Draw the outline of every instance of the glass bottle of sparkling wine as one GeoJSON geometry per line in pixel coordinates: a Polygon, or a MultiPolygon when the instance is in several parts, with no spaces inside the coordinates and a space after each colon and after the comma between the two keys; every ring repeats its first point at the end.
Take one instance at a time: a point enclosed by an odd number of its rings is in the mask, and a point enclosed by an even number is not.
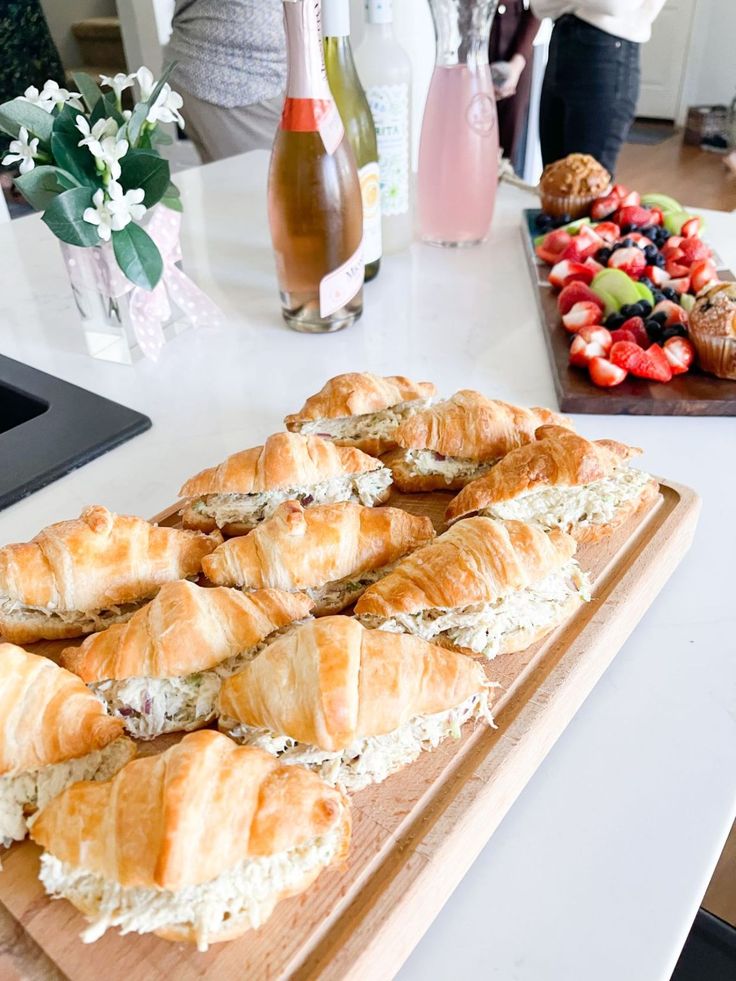
{"type": "Polygon", "coordinates": [[[362,249],[363,225],[361,190],[354,158],[327,81],[320,34],[320,0],[284,0],[288,68],[287,89],[280,125],[273,145],[268,184],[268,212],[284,318],[295,331],[326,332],[338,330],[354,322],[361,315],[364,272],[362,249]]]}
{"type": "Polygon", "coordinates": [[[373,279],[379,271],[382,250],[379,169],[376,130],[370,107],[356,70],[350,43],[350,0],[322,0],[322,28],[327,78],[355,157],[360,181],[363,206],[363,244],[366,282],[373,279]]]}

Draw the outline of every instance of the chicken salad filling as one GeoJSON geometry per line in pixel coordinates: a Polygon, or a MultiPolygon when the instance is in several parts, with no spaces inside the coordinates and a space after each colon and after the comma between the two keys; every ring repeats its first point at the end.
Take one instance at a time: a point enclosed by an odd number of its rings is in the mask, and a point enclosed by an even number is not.
{"type": "Polygon", "coordinates": [[[567,531],[579,526],[600,525],[610,523],[622,506],[639,497],[647,484],[652,480],[650,475],[636,468],[622,465],[609,477],[586,484],[575,486],[554,486],[535,489],[512,500],[495,503],[479,511],[481,515],[504,519],[514,519],[538,524],[547,529],[558,528],[567,531]]]}
{"type": "Polygon", "coordinates": [[[0,618],[12,619],[13,622],[30,626],[36,624],[42,626],[51,622],[73,625],[79,628],[80,632],[87,633],[102,630],[114,623],[125,622],[142,606],[150,600],[150,596],[133,603],[115,605],[92,611],[63,610],[25,605],[18,600],[5,595],[0,595],[0,618]]]}
{"type": "Polygon", "coordinates": [[[338,604],[343,608],[356,601],[360,597],[367,587],[378,581],[394,569],[397,563],[392,563],[378,568],[355,572],[342,579],[329,582],[319,587],[310,587],[303,590],[314,602],[316,610],[337,608],[338,604]]]}
{"type": "Polygon", "coordinates": [[[250,928],[257,928],[268,918],[281,895],[302,886],[307,875],[316,878],[320,871],[331,864],[341,845],[343,831],[336,829],[294,848],[267,856],[245,860],[209,881],[172,890],[142,887],[124,887],[95,873],[64,862],[47,852],[41,856],[39,877],[49,895],[55,898],[64,898],[85,911],[95,909],[94,915],[88,916],[91,925],[80,935],[84,943],[96,942],[110,927],[119,927],[121,935],[136,932],[141,934],[169,928],[191,929],[195,934],[198,950],[206,951],[211,939],[234,919],[247,918],[250,928]]]}
{"type": "Polygon", "coordinates": [[[239,743],[260,748],[278,757],[281,763],[304,765],[318,773],[325,781],[347,792],[355,792],[371,784],[381,782],[394,772],[414,761],[422,751],[435,748],[448,737],[460,738],[462,724],[471,719],[485,719],[490,725],[494,725],[488,702],[488,692],[485,690],[474,694],[459,705],[449,710],[424,716],[416,716],[400,727],[388,733],[357,740],[341,751],[331,752],[295,740],[263,728],[251,727],[231,718],[220,717],[219,727],[239,743]]]}
{"type": "Polygon", "coordinates": [[[418,475],[434,475],[441,476],[447,484],[460,480],[469,481],[477,478],[486,473],[496,463],[497,459],[484,461],[446,456],[430,449],[410,449],[405,451],[405,462],[418,475]]]}
{"type": "Polygon", "coordinates": [[[297,500],[305,507],[313,505],[353,501],[369,507],[381,502],[392,481],[391,471],[382,466],[375,469],[361,473],[335,477],[317,484],[299,487],[281,488],[253,494],[211,494],[196,500],[192,504],[193,511],[214,520],[219,528],[231,523],[241,522],[254,526],[258,523],[272,517],[279,505],[288,500],[297,500]]]}
{"type": "Polygon", "coordinates": [[[308,435],[316,435],[330,439],[346,439],[357,440],[369,438],[389,439],[397,427],[412,415],[432,404],[433,399],[419,399],[396,404],[374,413],[333,418],[322,418],[301,423],[296,431],[308,435]]]}
{"type": "Polygon", "coordinates": [[[7,847],[14,841],[24,839],[27,829],[26,820],[32,813],[42,808],[68,786],[82,780],[108,780],[134,756],[134,746],[127,738],[118,738],[103,748],[80,757],[30,770],[14,775],[0,776],[0,844],[7,847]]]}
{"type": "Polygon", "coordinates": [[[428,641],[440,640],[453,646],[465,648],[489,658],[496,656],[518,634],[537,631],[557,624],[572,598],[577,597],[580,603],[590,600],[590,584],[587,576],[575,561],[571,560],[559,569],[527,588],[510,592],[493,602],[476,604],[455,608],[433,608],[414,613],[398,613],[388,618],[367,614],[357,617],[364,626],[386,631],[412,633],[428,641]]]}

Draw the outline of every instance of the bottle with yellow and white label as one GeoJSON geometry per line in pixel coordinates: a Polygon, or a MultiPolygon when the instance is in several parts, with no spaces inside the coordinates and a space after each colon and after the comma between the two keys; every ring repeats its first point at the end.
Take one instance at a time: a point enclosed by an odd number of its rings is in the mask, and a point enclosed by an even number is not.
{"type": "Polygon", "coordinates": [[[366,281],[373,279],[378,273],[382,251],[381,234],[381,194],[376,131],[370,107],[356,70],[350,43],[350,0],[322,0],[322,30],[324,42],[325,63],[329,85],[343,123],[348,141],[355,157],[360,181],[363,209],[363,251],[366,281]]]}

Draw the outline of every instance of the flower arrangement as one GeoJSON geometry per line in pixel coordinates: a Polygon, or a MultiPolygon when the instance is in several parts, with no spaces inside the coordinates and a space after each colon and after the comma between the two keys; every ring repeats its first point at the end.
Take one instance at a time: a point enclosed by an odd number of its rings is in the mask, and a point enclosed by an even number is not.
{"type": "Polygon", "coordinates": [[[31,206],[44,213],[42,220],[62,242],[78,247],[93,247],[111,243],[116,264],[131,283],[151,291],[162,277],[163,261],[156,243],[139,222],[157,203],[180,212],[179,192],[171,181],[168,161],[161,157],[156,147],[171,140],[159,127],[158,122],[175,122],[183,127],[182,98],[166,82],[173,65],[169,65],[157,82],[146,66],[131,74],[119,73],[112,77],[100,76],[98,83],[86,73],[75,73],[72,80],[79,91],[70,91],[49,80],[40,90],[31,85],[22,96],[0,105],[0,128],[13,138],[2,164],[19,164],[20,175],[14,182],[31,206]],[[122,92],[136,85],[138,100],[132,110],[122,109],[122,92]]]}

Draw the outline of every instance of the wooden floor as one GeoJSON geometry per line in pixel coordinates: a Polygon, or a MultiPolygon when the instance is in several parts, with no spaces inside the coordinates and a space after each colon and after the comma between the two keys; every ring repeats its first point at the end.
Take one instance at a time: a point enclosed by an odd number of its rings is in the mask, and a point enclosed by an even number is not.
{"type": "Polygon", "coordinates": [[[734,825],[701,905],[710,912],[736,927],[736,825],[734,825]]]}
{"type": "Polygon", "coordinates": [[[668,194],[685,205],[729,211],[736,209],[736,178],[726,168],[723,155],[702,150],[697,147],[683,145],[681,131],[676,131],[675,135],[656,145],[625,144],[620,155],[616,176],[618,182],[644,193],[648,191],[668,194]]]}

